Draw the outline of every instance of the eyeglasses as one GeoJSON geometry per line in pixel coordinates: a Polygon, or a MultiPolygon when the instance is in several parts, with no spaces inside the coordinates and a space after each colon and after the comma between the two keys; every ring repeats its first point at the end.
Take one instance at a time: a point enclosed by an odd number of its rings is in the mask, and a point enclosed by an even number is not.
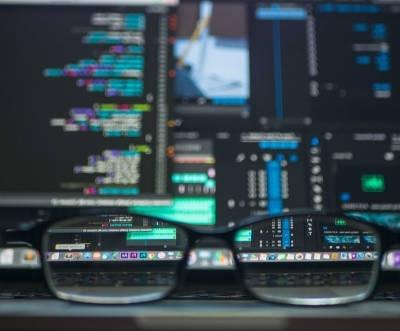
{"type": "Polygon", "coordinates": [[[364,300],[371,296],[377,283],[383,252],[398,241],[398,234],[341,214],[301,213],[268,217],[264,216],[252,217],[224,229],[200,230],[178,223],[145,216],[133,215],[108,215],[88,216],[55,221],[45,228],[40,239],[43,268],[49,288],[57,298],[73,301],[102,304],[124,304],[150,302],[168,297],[184,279],[191,252],[200,240],[210,237],[224,241],[232,252],[232,260],[248,294],[260,300],[279,303],[302,305],[330,305],[350,303],[364,300]]]}

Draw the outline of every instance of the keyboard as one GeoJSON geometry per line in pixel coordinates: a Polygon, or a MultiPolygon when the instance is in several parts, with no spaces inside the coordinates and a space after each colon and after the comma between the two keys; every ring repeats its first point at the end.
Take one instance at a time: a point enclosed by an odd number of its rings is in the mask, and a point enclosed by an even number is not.
{"type": "Polygon", "coordinates": [[[175,281],[175,273],[171,272],[79,272],[69,273],[63,272],[65,273],[54,273],[53,276],[56,286],[84,286],[88,287],[103,286],[117,286],[121,287],[126,286],[165,286],[174,285],[175,281]]]}
{"type": "MultiPolygon", "coordinates": [[[[166,286],[174,284],[175,277],[175,273],[171,272],[73,272],[53,273],[56,286],[86,286],[90,287],[101,286],[166,286]]],[[[366,272],[324,272],[302,273],[266,273],[259,272],[250,274],[245,277],[249,285],[256,286],[276,287],[317,286],[344,286],[365,285],[369,283],[370,273],[366,272]]]]}
{"type": "MultiPolygon", "coordinates": [[[[154,272],[149,273],[139,272],[113,272],[97,273],[88,272],[84,273],[56,273],[56,282],[65,286],[78,284],[86,286],[113,285],[118,281],[119,286],[162,285],[170,285],[174,278],[174,274],[169,272],[164,272],[160,273],[154,272]]],[[[352,273],[334,272],[332,273],[284,273],[276,274],[266,273],[254,275],[256,281],[261,281],[272,286],[310,286],[310,281],[316,286],[322,286],[339,284],[342,285],[353,285],[363,283],[368,279],[366,273],[352,273]]],[[[253,299],[237,286],[232,283],[228,286],[216,284],[191,284],[175,292],[170,299],[179,300],[248,300],[253,299]]],[[[13,299],[48,299],[53,297],[44,286],[40,286],[25,288],[22,286],[12,286],[7,282],[0,283],[0,300],[13,299]]],[[[400,301],[400,284],[399,289],[393,288],[378,291],[372,300],[381,300],[400,301]]]]}
{"type": "Polygon", "coordinates": [[[258,272],[246,275],[247,283],[252,286],[279,287],[303,287],[326,286],[346,286],[365,285],[369,283],[370,276],[371,276],[369,272],[329,272],[295,273],[266,273],[258,272]]]}

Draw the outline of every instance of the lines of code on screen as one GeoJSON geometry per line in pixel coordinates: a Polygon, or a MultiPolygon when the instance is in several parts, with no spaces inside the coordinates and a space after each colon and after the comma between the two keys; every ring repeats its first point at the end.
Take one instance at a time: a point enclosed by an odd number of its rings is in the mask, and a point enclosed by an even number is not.
{"type": "Polygon", "coordinates": [[[5,66],[0,82],[0,92],[7,105],[3,112],[1,124],[1,147],[8,159],[0,165],[0,199],[7,203],[73,205],[95,204],[106,205],[131,205],[137,199],[153,196],[164,197],[168,191],[168,150],[170,133],[168,126],[170,99],[168,71],[172,68],[171,46],[169,38],[174,29],[173,16],[169,7],[61,5],[36,5],[0,5],[0,16],[2,35],[6,38],[7,52],[0,53],[0,60],[5,66]]]}

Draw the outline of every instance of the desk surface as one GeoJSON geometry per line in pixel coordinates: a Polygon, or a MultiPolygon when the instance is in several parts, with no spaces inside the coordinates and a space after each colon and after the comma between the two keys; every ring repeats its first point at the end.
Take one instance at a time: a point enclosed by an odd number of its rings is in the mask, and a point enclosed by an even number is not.
{"type": "Polygon", "coordinates": [[[86,305],[64,302],[57,300],[1,300],[0,305],[0,330],[89,330],[101,331],[106,330],[205,330],[209,331],[218,330],[265,330],[328,331],[333,330],[348,331],[371,331],[400,331],[400,302],[370,302],[331,308],[327,307],[314,308],[294,307],[267,304],[254,301],[177,301],[171,300],[144,305],[112,306],[86,305]]]}

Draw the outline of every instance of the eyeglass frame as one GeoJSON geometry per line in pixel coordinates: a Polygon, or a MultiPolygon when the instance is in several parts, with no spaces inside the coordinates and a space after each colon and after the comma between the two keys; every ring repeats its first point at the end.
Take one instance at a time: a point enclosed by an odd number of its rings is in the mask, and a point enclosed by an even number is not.
{"type": "Polygon", "coordinates": [[[61,300],[94,304],[127,304],[148,303],[166,299],[176,292],[180,284],[185,280],[190,253],[195,248],[198,241],[205,238],[213,238],[225,242],[232,253],[234,261],[235,269],[242,281],[243,289],[247,295],[264,302],[293,305],[308,306],[320,306],[349,304],[367,300],[374,295],[381,276],[380,267],[385,253],[396,246],[400,246],[400,233],[387,228],[367,221],[359,217],[349,216],[342,212],[309,211],[303,211],[266,215],[251,216],[235,222],[230,222],[228,226],[209,229],[200,229],[196,226],[152,216],[122,212],[121,208],[105,209],[108,213],[101,213],[97,210],[89,210],[82,212],[72,212],[70,216],[51,218],[45,222],[36,223],[24,229],[16,229],[11,235],[21,237],[40,253],[46,284],[51,293],[61,300]],[[296,298],[266,299],[259,296],[250,289],[245,280],[245,273],[243,264],[236,253],[235,238],[236,233],[242,228],[264,222],[286,217],[308,217],[342,218],[370,227],[379,237],[379,242],[378,258],[375,262],[378,267],[374,267],[368,290],[363,294],[347,297],[322,299],[325,303],[312,303],[309,298],[303,299],[296,298]],[[173,287],[156,298],[148,300],[134,300],[113,302],[92,297],[91,300],[74,299],[70,297],[60,297],[60,293],[53,284],[50,270],[45,256],[48,230],[56,224],[64,222],[84,220],[90,217],[106,217],[126,216],[133,217],[140,217],[173,225],[186,234],[187,242],[182,259],[178,261],[177,268],[176,282],[173,287]]]}

